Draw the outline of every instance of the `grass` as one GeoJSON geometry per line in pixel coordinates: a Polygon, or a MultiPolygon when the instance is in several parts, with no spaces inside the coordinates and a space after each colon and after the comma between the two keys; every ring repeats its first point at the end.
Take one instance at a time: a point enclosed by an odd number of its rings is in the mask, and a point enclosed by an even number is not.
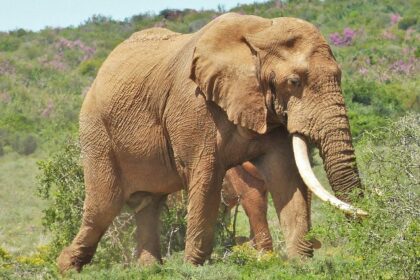
{"type": "Polygon", "coordinates": [[[17,255],[34,253],[36,247],[45,244],[47,241],[41,222],[42,214],[42,210],[45,204],[36,194],[36,174],[39,172],[36,164],[39,154],[23,157],[15,153],[10,153],[0,158],[0,198],[1,204],[0,227],[0,246],[17,255]]]}

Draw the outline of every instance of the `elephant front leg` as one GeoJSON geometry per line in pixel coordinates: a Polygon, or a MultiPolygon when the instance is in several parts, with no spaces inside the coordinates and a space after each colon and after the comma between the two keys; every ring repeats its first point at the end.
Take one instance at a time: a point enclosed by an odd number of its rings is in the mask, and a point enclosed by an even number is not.
{"type": "Polygon", "coordinates": [[[306,235],[310,229],[310,204],[311,196],[309,191],[303,183],[296,179],[293,183],[287,187],[290,192],[283,199],[281,194],[277,195],[273,193],[273,197],[277,197],[273,201],[280,220],[281,227],[286,241],[286,250],[289,257],[297,257],[301,256],[308,257],[313,257],[313,243],[306,239],[306,235]]]}
{"type": "Polygon", "coordinates": [[[220,197],[223,174],[220,174],[221,172],[214,171],[214,168],[207,168],[201,169],[199,168],[195,170],[195,176],[192,177],[189,184],[188,222],[187,223],[186,243],[185,252],[185,259],[193,264],[200,265],[211,255],[214,235],[214,230],[217,219],[219,206],[220,206],[220,197]]]}
{"type": "Polygon", "coordinates": [[[282,146],[278,146],[272,151],[265,156],[255,161],[258,170],[262,173],[268,190],[272,196],[275,208],[280,220],[280,224],[285,237],[287,253],[289,257],[305,256],[310,257],[313,255],[313,245],[311,241],[306,240],[306,235],[310,229],[311,222],[310,219],[310,208],[311,196],[309,191],[299,175],[297,168],[294,162],[293,152],[287,143],[282,146]]]}

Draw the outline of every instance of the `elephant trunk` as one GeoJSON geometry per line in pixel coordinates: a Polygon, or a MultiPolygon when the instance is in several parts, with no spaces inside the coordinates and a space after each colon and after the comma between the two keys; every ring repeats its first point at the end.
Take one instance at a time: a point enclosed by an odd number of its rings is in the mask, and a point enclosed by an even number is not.
{"type": "Polygon", "coordinates": [[[356,189],[361,190],[362,186],[357,167],[355,152],[353,147],[349,124],[344,105],[344,103],[340,104],[335,104],[326,111],[331,112],[324,117],[325,121],[319,126],[319,140],[317,142],[321,157],[322,157],[329,182],[336,196],[345,201],[349,201],[349,194],[356,189]]]}
{"type": "Polygon", "coordinates": [[[357,167],[355,154],[353,146],[347,114],[344,103],[344,99],[337,81],[328,81],[330,82],[318,83],[312,89],[317,94],[311,94],[312,100],[306,100],[305,104],[300,105],[300,110],[311,112],[306,115],[306,122],[294,117],[299,115],[294,112],[292,121],[289,124],[289,131],[294,134],[293,140],[296,162],[302,177],[312,192],[323,200],[331,203],[346,212],[355,212],[362,216],[368,214],[360,209],[360,211],[342,201],[349,201],[349,194],[356,189],[361,190],[362,186],[357,167]],[[307,142],[303,140],[299,141],[297,135],[302,135],[312,142],[316,144],[320,151],[329,182],[336,196],[334,197],[325,191],[313,174],[311,170],[307,170],[307,174],[302,174],[301,170],[306,169],[311,169],[309,163],[302,164],[307,147],[303,147],[307,142]],[[316,102],[315,98],[322,98],[322,102],[316,102]],[[296,155],[297,150],[300,150],[301,155],[296,155]],[[301,161],[300,166],[298,161],[300,157],[301,161]],[[305,125],[299,128],[299,124],[305,125]],[[307,184],[312,184],[312,187],[307,184]],[[315,191],[311,188],[314,187],[315,191]]]}
{"type": "Polygon", "coordinates": [[[323,201],[328,202],[332,205],[349,214],[355,214],[359,216],[367,216],[368,214],[364,211],[360,209],[354,207],[340,200],[329,193],[325,189],[319,182],[313,172],[310,165],[308,154],[308,150],[306,142],[303,136],[294,133],[293,138],[293,148],[297,167],[302,178],[305,183],[310,190],[323,201]]]}

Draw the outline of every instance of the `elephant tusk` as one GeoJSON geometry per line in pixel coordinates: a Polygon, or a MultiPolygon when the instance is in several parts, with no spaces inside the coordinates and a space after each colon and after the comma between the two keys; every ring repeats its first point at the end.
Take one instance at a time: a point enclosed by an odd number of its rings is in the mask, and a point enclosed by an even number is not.
{"type": "Polygon", "coordinates": [[[292,138],[293,144],[293,149],[296,163],[299,172],[304,182],[311,191],[312,192],[323,201],[327,202],[348,214],[354,214],[358,216],[366,216],[369,214],[362,210],[348,204],[340,200],[325,190],[325,189],[318,180],[312,170],[308,156],[308,148],[306,142],[302,136],[294,133],[292,138]]]}

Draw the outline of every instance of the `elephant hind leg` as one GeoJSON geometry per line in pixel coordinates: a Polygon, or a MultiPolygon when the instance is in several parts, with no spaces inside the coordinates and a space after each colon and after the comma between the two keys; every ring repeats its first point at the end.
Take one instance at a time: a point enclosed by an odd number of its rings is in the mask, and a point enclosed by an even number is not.
{"type": "Polygon", "coordinates": [[[93,159],[86,156],[84,162],[84,166],[86,193],[82,223],[78,233],[69,247],[63,249],[57,261],[59,269],[62,273],[73,268],[80,271],[84,265],[90,262],[96,250],[98,242],[116,216],[119,214],[124,202],[123,194],[118,183],[117,173],[115,172],[114,161],[108,158],[93,159]]]}
{"type": "Polygon", "coordinates": [[[156,263],[162,263],[160,241],[160,216],[164,203],[166,199],[166,195],[159,195],[147,193],[137,194],[138,198],[135,205],[129,205],[135,210],[136,214],[135,213],[137,227],[136,234],[137,243],[138,261],[140,265],[148,265],[156,263]]]}
{"type": "MultiPolygon", "coordinates": [[[[237,166],[227,171],[225,178],[229,181],[234,191],[240,198],[240,202],[248,217],[250,225],[250,238],[254,246],[257,250],[272,251],[272,240],[267,220],[267,191],[263,181],[252,174],[248,170],[241,166],[237,166]]],[[[248,166],[253,166],[250,162],[246,162],[248,166]]]]}

